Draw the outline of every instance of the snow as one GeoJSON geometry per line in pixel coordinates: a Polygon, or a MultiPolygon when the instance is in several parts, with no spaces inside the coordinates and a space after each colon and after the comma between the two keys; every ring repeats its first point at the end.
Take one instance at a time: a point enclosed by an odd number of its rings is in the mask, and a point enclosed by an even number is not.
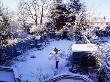
{"type": "MultiPolygon", "coordinates": [[[[102,38],[97,38],[99,39],[95,40],[96,45],[97,44],[99,51],[101,51],[101,67],[105,69],[103,70],[105,70],[108,77],[109,79],[110,77],[110,68],[108,64],[106,63],[109,63],[110,51],[110,37],[100,37],[102,38]]],[[[109,81],[108,80],[108,82],[109,82],[109,81]]]]}
{"type": "MultiPolygon", "coordinates": [[[[110,43],[109,38],[101,38],[96,41],[100,43],[96,45],[94,44],[73,44],[73,42],[68,40],[61,40],[55,41],[57,40],[52,40],[44,49],[40,50],[39,50],[35,48],[32,49],[27,51],[19,56],[17,58],[13,59],[11,68],[12,66],[15,70],[15,73],[16,77],[20,78],[23,81],[36,82],[40,82],[40,80],[44,80],[50,78],[54,78],[54,77],[63,73],[65,73],[69,74],[68,67],[66,67],[67,60],[66,62],[65,57],[66,59],[65,54],[68,54],[69,50],[72,48],[73,51],[97,51],[97,47],[98,46],[102,52],[103,53],[102,56],[105,57],[106,57],[105,54],[108,54],[110,51],[110,43]],[[57,70],[55,67],[55,56],[50,54],[51,52],[52,54],[53,46],[59,49],[60,49],[59,54],[57,54],[59,61],[59,67],[57,70]],[[59,55],[63,54],[64,56],[63,58],[59,55]],[[105,42],[105,43],[103,42],[104,40],[105,42]],[[52,55],[52,59],[51,57],[52,55]]],[[[60,82],[83,82],[79,80],[63,79],[65,80],[57,81],[60,82]]],[[[8,77],[10,73],[7,74],[5,73],[2,74],[6,75],[4,74],[8,75],[5,77],[8,77]]],[[[38,39],[41,37],[39,36],[35,37],[38,39]]],[[[101,62],[104,64],[106,63],[103,63],[104,61],[101,62]]],[[[87,77],[86,77],[87,79],[89,78],[87,77]]],[[[32,38],[31,36],[30,38],[32,38]]],[[[104,66],[106,66],[105,64],[104,66]]],[[[79,73],[78,75],[80,75],[79,73]]]]}
{"type": "Polygon", "coordinates": [[[73,80],[68,79],[64,79],[57,82],[85,82],[81,80],[75,80],[71,79],[73,80]]]}
{"type": "Polygon", "coordinates": [[[56,74],[64,73],[65,72],[69,70],[67,69],[69,68],[65,67],[66,63],[65,59],[61,59],[60,57],[59,67],[58,71],[55,67],[55,63],[54,59],[50,60],[49,59],[49,54],[51,53],[52,49],[53,45],[54,46],[59,49],[60,49],[66,53],[68,52],[68,50],[70,47],[72,43],[72,41],[64,40],[60,40],[58,41],[53,41],[46,47],[42,50],[41,51],[36,49],[37,48],[32,49],[27,51],[17,58],[17,60],[13,60],[13,64],[12,67],[16,69],[18,74],[18,77],[25,81],[28,80],[30,82],[39,82],[39,78],[41,78],[41,76],[47,76],[51,77],[55,75],[56,74]],[[32,58],[32,56],[35,56],[35,58],[32,58]]]}
{"type": "MultiPolygon", "coordinates": [[[[82,75],[78,73],[72,73],[68,71],[68,72],[65,72],[65,73],[59,74],[53,77],[54,80],[55,78],[61,77],[61,76],[65,76],[64,80],[67,80],[67,79],[70,80],[70,81],[73,80],[73,82],[75,81],[78,81],[79,82],[81,81],[81,82],[95,82],[89,78],[89,79],[87,75],[82,75]]],[[[59,79],[60,80],[62,81],[63,79],[59,79]]],[[[46,81],[48,81],[46,80],[46,81]]],[[[57,79],[58,80],[58,79],[57,79]]],[[[58,82],[59,82],[59,81],[58,82]]]]}
{"type": "Polygon", "coordinates": [[[78,52],[83,51],[97,51],[97,46],[93,44],[73,44],[72,47],[72,51],[76,51],[74,52],[80,51],[78,52]]]}
{"type": "Polygon", "coordinates": [[[39,35],[34,38],[39,40],[41,37],[40,35],[39,35]]]}
{"type": "Polygon", "coordinates": [[[15,82],[14,79],[13,73],[12,72],[0,71],[0,81],[11,82],[15,82]]]}
{"type": "Polygon", "coordinates": [[[8,45],[10,45],[18,42],[18,40],[16,39],[13,40],[11,39],[8,40],[8,45]]]}

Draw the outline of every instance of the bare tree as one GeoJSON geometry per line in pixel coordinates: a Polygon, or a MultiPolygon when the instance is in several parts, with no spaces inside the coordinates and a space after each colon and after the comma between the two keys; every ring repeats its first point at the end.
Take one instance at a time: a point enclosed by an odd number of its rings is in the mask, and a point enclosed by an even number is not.
{"type": "Polygon", "coordinates": [[[33,19],[37,27],[38,23],[42,24],[44,15],[45,14],[47,13],[45,12],[46,13],[43,12],[48,10],[48,7],[51,0],[31,0],[33,1],[29,0],[30,1],[21,1],[20,4],[20,11],[23,11],[19,13],[25,12],[23,14],[23,16],[27,16],[28,14],[28,18],[29,18],[33,19]]]}
{"type": "Polygon", "coordinates": [[[27,13],[26,10],[27,12],[25,5],[25,3],[26,5],[25,0],[21,0],[18,7],[18,21],[22,21],[23,25],[24,28],[25,26],[25,22],[28,17],[27,13]]]}

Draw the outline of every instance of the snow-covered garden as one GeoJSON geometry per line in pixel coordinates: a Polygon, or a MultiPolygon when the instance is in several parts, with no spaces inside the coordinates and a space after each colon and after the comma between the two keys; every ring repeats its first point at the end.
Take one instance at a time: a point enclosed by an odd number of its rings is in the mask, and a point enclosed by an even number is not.
{"type": "MultiPolygon", "coordinates": [[[[66,40],[61,40],[55,41],[57,40],[51,40],[51,42],[44,48],[45,49],[39,50],[36,48],[35,48],[28,50],[27,51],[16,58],[14,58],[12,62],[11,67],[14,68],[15,73],[16,77],[20,78],[22,81],[35,82],[42,82],[42,81],[44,82],[48,80],[49,79],[51,79],[64,74],[76,76],[83,77],[83,76],[88,80],[87,82],[89,81],[92,82],[88,77],[89,77],[88,75],[82,76],[80,73],[76,74],[70,72],[68,67],[67,66],[67,61],[66,57],[70,51],[71,47],[73,43],[73,41],[68,40],[64,39],[66,40]],[[59,66],[57,70],[56,67],[55,57],[54,57],[50,59],[50,54],[53,50],[53,47],[55,47],[59,49],[60,49],[59,55],[60,53],[64,54],[61,56],[59,56],[59,66]]],[[[72,82],[83,82],[83,80],[79,79],[77,80],[73,79],[72,82]]],[[[60,81],[57,82],[66,82],[69,81],[71,82],[71,80],[67,79],[66,81],[66,79],[63,81],[63,79],[60,81]]]]}
{"type": "MultiPolygon", "coordinates": [[[[81,0],[19,0],[18,8],[16,12],[10,10],[2,4],[1,0],[0,3],[0,82],[2,80],[6,82],[10,79],[10,81],[8,82],[12,82],[13,81],[11,79],[15,80],[15,77],[20,82],[75,82],[110,82],[110,27],[109,22],[104,21],[100,24],[103,26],[99,27],[95,26],[94,21],[96,18],[93,19],[90,15],[83,1],[81,0]],[[104,23],[105,26],[102,25],[103,23],[104,23]]],[[[104,16],[104,20],[106,19],[104,16]]]]}
{"type": "MultiPolygon", "coordinates": [[[[43,49],[39,50],[37,48],[33,48],[24,52],[24,53],[17,57],[13,59],[11,63],[11,67],[14,68],[15,74],[16,77],[21,79],[22,81],[37,82],[44,81],[50,78],[54,78],[57,75],[64,74],[64,73],[68,74],[72,74],[69,70],[68,66],[67,68],[67,63],[66,56],[70,51],[71,47],[74,42],[75,41],[65,40],[67,39],[61,40],[59,40],[51,39],[49,44],[44,47],[43,49]],[[63,56],[59,56],[59,65],[58,69],[56,69],[55,64],[55,57],[54,57],[50,59],[50,54],[55,46],[56,48],[60,49],[60,52],[58,53],[63,53],[63,56]]],[[[99,48],[100,52],[101,50],[102,56],[101,56],[103,60],[101,63],[102,63],[102,64],[105,68],[105,69],[107,73],[109,69],[105,67],[107,67],[105,60],[107,56],[108,58],[109,54],[109,50],[110,48],[109,43],[110,45],[109,41],[109,37],[105,37],[105,39],[104,37],[102,42],[102,38],[95,40],[92,42],[96,41],[95,42],[99,48]]],[[[86,75],[84,76],[88,77],[90,76],[86,75]]],[[[67,81],[69,80],[65,80],[64,82],[67,81]]],[[[77,74],[80,75],[82,74],[77,74]]],[[[62,82],[63,82],[63,80],[61,81],[62,82]]],[[[58,82],[60,82],[59,80],[58,82]]],[[[80,82],[79,80],[78,82],[80,82]]]]}
{"type": "Polygon", "coordinates": [[[65,55],[66,54],[68,53],[68,49],[71,47],[72,41],[64,40],[60,40],[58,41],[54,41],[50,42],[50,44],[42,50],[38,50],[35,48],[27,51],[16,58],[14,59],[12,63],[13,63],[12,66],[16,71],[14,72],[17,72],[18,76],[21,80],[26,80],[24,81],[28,80],[30,82],[39,82],[39,80],[43,80],[44,78],[44,80],[49,77],[49,78],[55,76],[55,75],[63,73],[68,72],[68,68],[66,66],[66,61],[65,59],[61,59],[61,57],[59,63],[59,67],[57,70],[55,67],[55,62],[54,58],[50,60],[49,57],[50,52],[51,54],[52,49],[54,46],[58,48],[59,50],[60,48],[62,53],[63,51],[65,55]]]}

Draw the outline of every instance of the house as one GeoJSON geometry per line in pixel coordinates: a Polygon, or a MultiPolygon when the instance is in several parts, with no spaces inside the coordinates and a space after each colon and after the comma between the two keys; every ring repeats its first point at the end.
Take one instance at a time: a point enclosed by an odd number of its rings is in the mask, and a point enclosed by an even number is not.
{"type": "Polygon", "coordinates": [[[92,26],[96,27],[100,27],[102,29],[105,27],[110,25],[110,18],[100,17],[101,18],[95,17],[93,18],[91,18],[89,24],[92,26]]]}

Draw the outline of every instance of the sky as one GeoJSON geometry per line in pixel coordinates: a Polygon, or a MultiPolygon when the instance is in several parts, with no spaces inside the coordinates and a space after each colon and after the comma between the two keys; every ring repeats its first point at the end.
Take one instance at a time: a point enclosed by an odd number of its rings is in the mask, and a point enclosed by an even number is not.
{"type": "MultiPolygon", "coordinates": [[[[80,0],[83,1],[86,6],[88,10],[93,16],[100,17],[105,16],[106,17],[110,17],[110,12],[109,7],[110,9],[110,0],[80,0]]],[[[17,5],[18,7],[19,0],[0,0],[1,1],[2,1],[4,5],[9,7],[9,9],[13,10],[11,11],[16,11],[17,9],[17,5]]],[[[63,1],[67,1],[69,0],[65,0],[63,1]]]]}
{"type": "Polygon", "coordinates": [[[0,0],[3,4],[3,5],[7,7],[13,11],[17,11],[17,7],[18,7],[19,0],[0,0]]]}
{"type": "Polygon", "coordinates": [[[109,10],[110,6],[110,0],[81,0],[86,3],[84,4],[86,5],[88,10],[89,10],[89,12],[93,13],[91,14],[97,17],[100,17],[105,16],[106,17],[110,17],[110,8],[109,10]]]}

